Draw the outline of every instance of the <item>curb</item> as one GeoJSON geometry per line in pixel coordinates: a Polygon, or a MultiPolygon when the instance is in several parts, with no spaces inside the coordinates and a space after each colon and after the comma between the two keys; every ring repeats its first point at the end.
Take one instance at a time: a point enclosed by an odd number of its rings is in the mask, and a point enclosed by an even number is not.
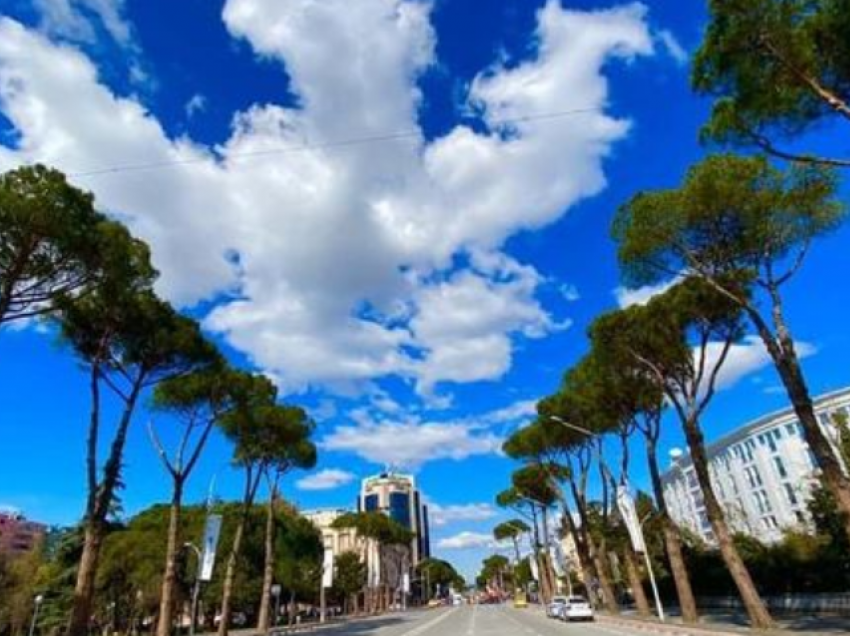
{"type": "Polygon", "coordinates": [[[608,615],[599,613],[595,616],[599,622],[611,625],[616,625],[645,633],[682,636],[747,636],[751,635],[768,636],[834,636],[834,633],[811,631],[775,629],[767,630],[756,630],[748,627],[726,626],[718,626],[702,624],[696,625],[688,625],[672,623],[664,623],[657,621],[608,615]]]}

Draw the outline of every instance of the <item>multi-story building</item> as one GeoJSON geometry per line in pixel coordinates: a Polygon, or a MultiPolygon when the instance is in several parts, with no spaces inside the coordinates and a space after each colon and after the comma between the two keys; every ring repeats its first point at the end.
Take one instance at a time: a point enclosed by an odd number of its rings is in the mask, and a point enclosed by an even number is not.
{"type": "Polygon", "coordinates": [[[15,555],[21,554],[29,551],[36,547],[46,534],[47,529],[46,525],[27,520],[21,513],[9,511],[0,511],[0,553],[15,555]]]}
{"type": "Polygon", "coordinates": [[[423,504],[413,476],[387,471],[378,475],[364,479],[361,486],[361,492],[357,504],[358,511],[377,511],[384,512],[401,525],[414,533],[415,537],[411,544],[411,554],[412,564],[415,565],[422,560],[430,557],[430,538],[427,506],[423,504]]]}
{"type": "MultiPolygon", "coordinates": [[[[713,488],[734,531],[755,536],[766,542],[779,541],[785,529],[807,529],[810,523],[807,505],[817,474],[816,464],[793,409],[789,408],[760,418],[745,425],[708,446],[709,467],[713,488]]],[[[662,478],[665,499],[675,523],[694,532],[710,544],[714,542],[713,533],[707,517],[704,502],[689,454],[674,457],[671,468],[662,478]]],[[[850,387],[815,398],[815,413],[839,460],[838,435],[835,418],[842,414],[850,418],[850,387]]]]}
{"type": "Polygon", "coordinates": [[[351,528],[336,528],[332,525],[337,518],[351,511],[343,509],[322,509],[302,512],[302,515],[313,523],[321,533],[325,548],[330,549],[335,557],[345,552],[352,551],[364,555],[364,542],[359,538],[355,529],[351,528]]]}

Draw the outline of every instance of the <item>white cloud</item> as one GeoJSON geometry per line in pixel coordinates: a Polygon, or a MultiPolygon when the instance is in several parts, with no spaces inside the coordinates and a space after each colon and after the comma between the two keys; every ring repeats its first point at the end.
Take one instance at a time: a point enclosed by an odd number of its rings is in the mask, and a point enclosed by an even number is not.
{"type": "Polygon", "coordinates": [[[659,30],[656,34],[656,36],[666,51],[670,56],[678,65],[682,66],[686,65],[689,60],[689,54],[670,30],[659,30]]]}
{"type": "Polygon", "coordinates": [[[573,302],[577,301],[581,299],[581,295],[577,287],[573,284],[562,284],[560,287],[560,291],[564,298],[569,302],[573,302]]]}
{"type": "Polygon", "coordinates": [[[492,547],[495,543],[492,535],[488,534],[466,531],[456,535],[440,539],[437,543],[437,549],[454,550],[465,550],[492,547]]]}
{"type": "MultiPolygon", "coordinates": [[[[100,205],[122,218],[152,246],[162,294],[185,307],[206,298],[218,301],[204,322],[290,391],[318,385],[340,390],[373,385],[373,380],[394,375],[412,379],[424,394],[440,383],[498,379],[510,368],[517,338],[539,338],[563,326],[536,297],[543,277],[502,253],[503,241],[519,231],[552,223],[577,202],[604,189],[603,161],[629,130],[629,122],[606,115],[609,88],[602,69],[613,57],[628,60],[653,52],[642,5],[587,12],[567,10],[552,0],[540,12],[534,48],[527,59],[485,70],[471,82],[466,105],[480,114],[490,130],[458,126],[443,137],[429,142],[418,132],[419,76],[437,61],[429,4],[412,0],[326,0],[228,0],[222,13],[228,30],[288,72],[299,106],[256,105],[234,115],[232,136],[214,154],[187,138],[171,139],[154,115],[134,99],[119,97],[99,82],[97,68],[77,50],[56,44],[9,19],[0,19],[0,108],[19,134],[15,148],[0,148],[0,170],[37,159],[78,175],[73,180],[96,193],[100,205]],[[321,144],[411,130],[404,140],[325,148],[321,144]],[[80,172],[112,166],[161,166],[173,167],[84,176],[80,172]],[[505,120],[537,114],[590,109],[568,116],[503,124],[505,120]],[[258,154],[306,144],[312,149],[275,156],[258,154]]],[[[116,39],[122,38],[120,2],[85,0],[116,39]]],[[[79,3],[54,2],[56,16],[79,3]]],[[[467,444],[474,451],[490,442],[471,437],[467,444]]]]}
{"type": "Polygon", "coordinates": [[[457,522],[486,521],[492,519],[498,514],[495,508],[491,505],[487,503],[476,503],[468,504],[443,506],[432,502],[428,506],[430,523],[435,527],[443,527],[457,522]]]}
{"type": "Polygon", "coordinates": [[[383,465],[390,465],[415,470],[425,463],[442,459],[462,460],[472,456],[497,453],[501,447],[503,440],[493,433],[478,431],[468,425],[457,422],[430,422],[414,417],[399,421],[375,421],[364,415],[356,425],[338,427],[320,442],[320,447],[325,450],[350,452],[372,463],[383,465]]]}
{"type": "Polygon", "coordinates": [[[192,118],[195,115],[206,110],[207,104],[207,100],[205,96],[200,94],[195,94],[189,99],[184,108],[186,114],[188,118],[192,118]]]}
{"type": "Polygon", "coordinates": [[[655,285],[649,285],[638,288],[633,288],[617,287],[614,291],[614,295],[616,299],[618,306],[622,309],[637,305],[645,305],[655,297],[663,294],[681,281],[681,277],[677,277],[670,280],[659,283],[655,285]]]}
{"type": "Polygon", "coordinates": [[[305,491],[318,491],[335,489],[350,483],[356,479],[356,475],[347,471],[336,469],[325,469],[297,480],[296,485],[298,489],[305,491]]]}
{"type": "MultiPolygon", "coordinates": [[[[747,337],[742,341],[732,345],[717,378],[716,385],[716,390],[724,390],[733,387],[741,379],[773,363],[760,337],[752,335],[747,337]]],[[[720,342],[710,342],[706,349],[706,370],[714,368],[722,352],[723,346],[720,342]]],[[[813,345],[803,342],[796,342],[797,354],[802,359],[815,354],[817,350],[813,345]]],[[[694,350],[694,356],[697,366],[699,363],[699,350],[694,350]]]]}
{"type": "Polygon", "coordinates": [[[97,39],[96,26],[102,27],[116,43],[127,46],[132,42],[131,28],[124,16],[125,0],[32,0],[40,15],[42,29],[47,33],[77,42],[92,43],[97,39]]]}

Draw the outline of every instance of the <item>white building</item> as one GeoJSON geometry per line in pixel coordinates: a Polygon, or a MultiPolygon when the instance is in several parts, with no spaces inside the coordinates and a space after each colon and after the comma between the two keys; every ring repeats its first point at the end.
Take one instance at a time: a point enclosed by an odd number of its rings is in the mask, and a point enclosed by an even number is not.
{"type": "MultiPolygon", "coordinates": [[[[814,459],[792,408],[788,408],[760,418],[732,432],[707,448],[713,487],[733,530],[754,536],[765,542],[777,542],[785,529],[806,529],[809,524],[807,505],[816,476],[814,459]]],[[[694,532],[710,544],[715,540],[706,514],[703,499],[689,454],[675,459],[669,471],[662,476],[664,495],[672,518],[677,524],[694,532]]],[[[822,427],[838,455],[838,435],[832,417],[841,411],[850,418],[850,387],[815,398],[815,410],[822,427]]]]}
{"type": "Polygon", "coordinates": [[[324,546],[332,551],[335,558],[344,552],[351,551],[364,555],[364,542],[357,535],[356,531],[352,528],[333,528],[333,521],[350,511],[343,509],[319,509],[302,512],[302,515],[313,523],[321,533],[324,546]]]}

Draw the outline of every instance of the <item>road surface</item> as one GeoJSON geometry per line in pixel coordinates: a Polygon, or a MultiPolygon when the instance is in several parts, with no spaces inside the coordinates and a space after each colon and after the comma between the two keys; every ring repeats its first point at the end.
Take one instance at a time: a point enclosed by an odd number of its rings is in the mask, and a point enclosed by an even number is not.
{"type": "Polygon", "coordinates": [[[374,618],[326,628],[315,633],[325,636],[632,636],[633,632],[621,627],[604,626],[594,623],[566,623],[546,618],[538,608],[516,609],[510,606],[483,605],[479,606],[465,606],[407,613],[374,618]]]}

